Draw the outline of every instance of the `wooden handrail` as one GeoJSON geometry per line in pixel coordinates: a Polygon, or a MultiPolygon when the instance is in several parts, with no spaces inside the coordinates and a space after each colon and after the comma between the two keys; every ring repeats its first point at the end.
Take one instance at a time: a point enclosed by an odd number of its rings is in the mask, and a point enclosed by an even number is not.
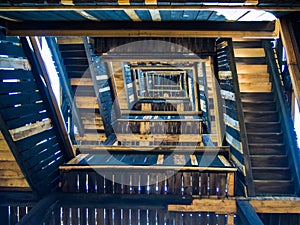
{"type": "Polygon", "coordinates": [[[60,109],[54,95],[46,68],[43,61],[41,54],[39,50],[37,41],[34,37],[30,39],[30,43],[28,43],[27,39],[23,37],[20,39],[28,58],[32,62],[32,71],[38,83],[41,88],[41,93],[50,101],[47,105],[49,111],[52,115],[52,121],[54,125],[54,129],[57,131],[60,142],[66,151],[62,151],[65,155],[67,160],[73,158],[74,154],[72,144],[69,136],[66,129],[64,120],[61,114],[60,109]],[[30,49],[30,44],[32,45],[34,52],[30,49]],[[41,74],[44,77],[40,77],[41,74]]]}
{"type": "Polygon", "coordinates": [[[263,40],[263,46],[265,50],[266,54],[267,61],[271,78],[273,85],[274,93],[276,101],[279,106],[278,109],[279,115],[281,119],[281,125],[283,130],[283,134],[287,143],[286,149],[290,157],[291,157],[294,176],[294,182],[296,190],[296,193],[300,194],[300,161],[299,150],[297,146],[295,133],[293,131],[294,127],[291,119],[289,115],[287,103],[285,100],[283,91],[280,79],[280,75],[277,66],[272,47],[270,42],[263,40]],[[292,131],[295,134],[293,136],[292,131]]]}
{"type": "Polygon", "coordinates": [[[239,86],[238,79],[237,71],[234,58],[232,39],[228,39],[228,55],[232,76],[232,80],[235,97],[237,115],[239,123],[240,131],[240,136],[242,144],[244,160],[244,164],[246,172],[245,180],[246,182],[249,197],[254,196],[255,196],[255,192],[253,180],[252,171],[249,148],[245,122],[242,106],[241,95],[239,86]]]}
{"type": "Polygon", "coordinates": [[[59,74],[60,82],[63,88],[63,92],[65,93],[67,101],[68,101],[72,111],[73,119],[76,125],[80,136],[84,136],[84,127],[81,120],[79,112],[74,99],[72,96],[71,90],[72,90],[67,74],[65,67],[62,64],[62,59],[56,43],[54,37],[46,37],[46,40],[52,54],[52,56],[56,64],[59,74]]]}

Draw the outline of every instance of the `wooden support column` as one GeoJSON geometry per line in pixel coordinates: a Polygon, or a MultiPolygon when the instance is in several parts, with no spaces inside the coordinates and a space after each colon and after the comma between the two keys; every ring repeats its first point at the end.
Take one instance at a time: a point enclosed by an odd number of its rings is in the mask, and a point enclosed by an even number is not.
{"type": "Polygon", "coordinates": [[[241,224],[246,225],[254,225],[252,224],[259,225],[263,225],[262,221],[261,220],[253,208],[248,201],[242,200],[237,200],[237,208],[241,224]]]}
{"type": "Polygon", "coordinates": [[[298,102],[299,108],[300,106],[300,77],[299,62],[300,58],[299,53],[299,47],[295,38],[295,35],[293,31],[291,22],[286,18],[282,18],[281,20],[280,18],[280,32],[285,49],[286,53],[287,63],[290,74],[295,95],[298,102]]]}

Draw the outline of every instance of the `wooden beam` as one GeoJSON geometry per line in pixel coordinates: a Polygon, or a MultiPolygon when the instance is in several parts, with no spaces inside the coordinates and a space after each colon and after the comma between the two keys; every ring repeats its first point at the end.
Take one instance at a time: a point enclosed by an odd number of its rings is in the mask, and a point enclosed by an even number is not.
{"type": "Polygon", "coordinates": [[[101,153],[102,151],[119,152],[127,152],[136,151],[136,154],[141,154],[145,153],[149,151],[153,153],[157,153],[172,152],[176,151],[178,153],[183,153],[187,154],[194,153],[203,153],[207,154],[212,153],[212,154],[216,153],[220,153],[222,154],[226,152],[229,153],[229,147],[227,146],[201,146],[203,147],[197,146],[181,146],[183,147],[177,146],[153,146],[149,147],[141,146],[105,146],[85,145],[79,145],[74,147],[77,149],[85,153],[85,152],[92,151],[95,153],[101,153]]]}
{"type": "Polygon", "coordinates": [[[217,214],[232,214],[236,213],[237,209],[236,208],[236,201],[233,199],[194,199],[191,205],[168,205],[168,211],[175,212],[183,212],[181,213],[188,212],[213,212],[217,214]]]}
{"type": "Polygon", "coordinates": [[[236,172],[236,168],[230,167],[232,168],[224,167],[211,167],[203,166],[205,167],[197,166],[199,167],[191,166],[187,166],[177,165],[171,166],[159,165],[143,166],[135,165],[133,166],[125,164],[126,165],[72,165],[64,165],[59,167],[61,171],[92,171],[97,170],[98,172],[101,170],[108,171],[108,170],[121,172],[122,171],[128,171],[132,172],[136,171],[140,172],[141,171],[151,171],[149,170],[158,171],[164,171],[168,170],[181,171],[193,171],[220,172],[229,172],[233,173],[236,172]]]}
{"type": "Polygon", "coordinates": [[[157,141],[179,142],[202,142],[202,135],[200,134],[180,134],[176,135],[168,134],[152,134],[148,135],[138,134],[121,134],[118,133],[116,134],[118,142],[119,141],[148,141],[152,142],[157,141]]]}
{"type": "Polygon", "coordinates": [[[86,22],[84,21],[73,23],[75,22],[52,22],[42,23],[34,21],[30,22],[21,22],[19,23],[8,21],[6,22],[7,35],[23,35],[32,36],[36,35],[51,36],[80,36],[85,35],[89,36],[110,37],[122,37],[126,36],[139,37],[211,37],[255,37],[260,38],[273,37],[277,37],[278,33],[275,28],[276,22],[238,22],[234,23],[230,22],[208,22],[194,23],[194,21],[170,22],[166,21],[157,23],[158,22],[147,22],[131,23],[118,21],[116,22],[109,22],[105,21],[99,22],[90,21],[86,22]]]}
{"type": "Polygon", "coordinates": [[[288,198],[282,197],[284,198],[277,197],[279,198],[273,197],[275,198],[263,199],[250,199],[249,202],[254,209],[257,213],[275,213],[288,214],[293,213],[300,214],[300,199],[298,198],[288,198]]]}
{"type": "MultiPolygon", "coordinates": [[[[126,0],[119,0],[124,2],[124,4],[114,5],[71,5],[73,4],[67,5],[30,5],[22,6],[18,5],[10,6],[1,6],[0,11],[39,11],[43,10],[52,11],[70,11],[83,10],[88,11],[95,10],[93,11],[112,10],[122,10],[126,9],[145,10],[193,10],[191,11],[198,10],[211,10],[232,9],[230,10],[239,9],[248,9],[248,10],[252,9],[265,11],[288,12],[295,12],[300,11],[300,7],[298,6],[293,7],[284,5],[285,6],[270,5],[272,6],[261,6],[246,4],[246,5],[242,3],[238,5],[221,5],[223,4],[218,5],[214,4],[213,5],[201,4],[203,5],[195,4],[167,4],[163,5],[147,4],[144,5],[126,4],[130,1],[126,0]]],[[[145,0],[150,3],[151,0],[145,0]]]]}
{"type": "Polygon", "coordinates": [[[286,53],[287,63],[290,74],[295,95],[298,102],[299,108],[300,106],[300,77],[299,62],[300,58],[299,53],[299,47],[297,42],[295,38],[295,35],[290,22],[287,18],[283,18],[281,19],[280,20],[280,32],[285,49],[286,53]]]}
{"type": "Polygon", "coordinates": [[[13,141],[18,141],[23,139],[29,137],[47,130],[52,128],[51,119],[49,119],[42,121],[38,121],[32,124],[23,126],[18,128],[12,129],[9,131],[13,139],[13,141]]]}
{"type": "Polygon", "coordinates": [[[261,220],[257,214],[254,208],[250,205],[248,201],[237,200],[237,207],[239,216],[239,220],[241,221],[243,225],[254,225],[252,224],[259,225],[263,225],[262,221],[261,220]]]}

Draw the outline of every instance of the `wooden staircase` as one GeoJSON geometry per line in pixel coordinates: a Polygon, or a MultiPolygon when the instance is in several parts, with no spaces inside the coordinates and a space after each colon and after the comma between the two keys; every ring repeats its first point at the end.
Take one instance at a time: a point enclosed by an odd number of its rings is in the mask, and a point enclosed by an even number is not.
{"type": "Polygon", "coordinates": [[[269,74],[267,70],[267,65],[265,59],[264,50],[261,45],[261,40],[252,41],[236,40],[234,43],[234,50],[237,66],[237,70],[242,103],[248,141],[253,177],[256,195],[288,195],[294,193],[293,183],[291,179],[291,171],[289,167],[288,158],[286,154],[285,145],[278,112],[272,91],[272,84],[269,80],[269,74]]]}
{"type": "Polygon", "coordinates": [[[80,115],[85,131],[84,136],[80,136],[77,134],[75,134],[75,140],[81,144],[98,144],[106,139],[103,123],[100,113],[98,104],[94,89],[93,82],[90,72],[82,38],[74,38],[68,37],[66,38],[58,38],[58,43],[62,58],[63,58],[67,73],[69,79],[73,90],[74,99],[79,110],[80,115]]]}

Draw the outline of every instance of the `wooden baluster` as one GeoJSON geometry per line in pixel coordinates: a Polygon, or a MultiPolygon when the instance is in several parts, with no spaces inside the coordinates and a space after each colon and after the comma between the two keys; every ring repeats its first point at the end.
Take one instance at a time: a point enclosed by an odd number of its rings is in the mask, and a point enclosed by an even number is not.
{"type": "Polygon", "coordinates": [[[192,172],[192,194],[195,195],[199,195],[199,174],[201,177],[200,172],[196,171],[197,172],[192,172]]]}
{"type": "Polygon", "coordinates": [[[114,193],[117,194],[122,194],[123,190],[122,189],[122,184],[123,184],[122,180],[123,174],[120,172],[118,171],[114,173],[114,193]]]}
{"type": "Polygon", "coordinates": [[[158,222],[158,225],[165,225],[166,223],[166,211],[162,208],[157,210],[157,214],[158,220],[157,218],[158,222]]]}
{"type": "Polygon", "coordinates": [[[26,214],[26,206],[20,206],[19,209],[19,220],[21,220],[26,214]]]}
{"type": "Polygon", "coordinates": [[[216,214],[211,212],[212,213],[207,214],[209,215],[208,219],[209,217],[209,224],[214,225],[218,224],[217,223],[216,216],[216,214]]]}
{"type": "Polygon", "coordinates": [[[147,173],[140,173],[140,189],[139,193],[142,194],[147,194],[147,181],[148,177],[147,173]]]}
{"type": "Polygon", "coordinates": [[[72,171],[68,172],[67,171],[63,171],[61,172],[62,186],[62,192],[67,192],[72,193],[77,191],[77,172],[72,171]]]}
{"type": "Polygon", "coordinates": [[[96,220],[98,225],[105,225],[104,215],[105,213],[104,214],[104,209],[102,208],[97,208],[96,211],[97,212],[96,215],[96,220]]]}
{"type": "Polygon", "coordinates": [[[184,217],[183,220],[184,218],[184,223],[182,224],[187,225],[193,225],[192,222],[192,220],[193,218],[191,213],[184,213],[184,217]]]}
{"type": "Polygon", "coordinates": [[[80,225],[86,225],[87,223],[87,208],[83,207],[84,208],[80,208],[80,225]]]}
{"type": "Polygon", "coordinates": [[[210,173],[210,177],[209,175],[210,179],[209,178],[210,182],[210,195],[217,195],[217,183],[216,178],[217,180],[217,175],[214,173],[210,173]]]}
{"type": "Polygon", "coordinates": [[[139,190],[138,191],[139,187],[139,174],[138,172],[134,172],[132,175],[132,188],[131,193],[134,194],[138,194],[139,190]]]}
{"type": "Polygon", "coordinates": [[[156,220],[157,216],[156,209],[151,208],[153,209],[149,210],[149,224],[154,225],[156,224],[156,220]]]}
{"type": "Polygon", "coordinates": [[[96,183],[96,173],[94,172],[89,172],[88,175],[88,193],[94,193],[97,191],[95,190],[96,188],[95,189],[96,183]]]}
{"type": "Polygon", "coordinates": [[[84,171],[80,171],[78,172],[79,180],[79,192],[82,193],[87,193],[87,173],[84,171]]]}
{"type": "Polygon", "coordinates": [[[126,225],[130,224],[129,216],[130,214],[129,213],[129,209],[123,209],[123,216],[122,225],[126,225]]]}
{"type": "Polygon", "coordinates": [[[88,223],[89,225],[92,224],[96,224],[96,220],[95,209],[94,207],[90,207],[89,209],[88,207],[88,223]]]}
{"type": "Polygon", "coordinates": [[[179,195],[183,194],[183,181],[182,172],[177,172],[175,175],[175,194],[179,195]]]}
{"type": "Polygon", "coordinates": [[[134,225],[138,225],[138,213],[139,213],[137,208],[133,208],[135,209],[131,209],[131,224],[134,225]]]}
{"type": "Polygon", "coordinates": [[[201,196],[207,196],[208,194],[207,189],[208,191],[208,177],[207,173],[201,173],[201,190],[200,192],[201,196]]]}
{"type": "Polygon", "coordinates": [[[78,221],[79,223],[78,218],[78,213],[79,209],[75,207],[76,208],[72,208],[71,211],[71,215],[72,225],[78,225],[78,221]]]}
{"type": "Polygon", "coordinates": [[[112,194],[113,192],[113,183],[112,181],[113,177],[113,173],[111,172],[106,172],[105,175],[105,193],[108,194],[112,194]]]}
{"type": "Polygon", "coordinates": [[[217,220],[217,224],[220,225],[226,225],[225,215],[219,214],[218,213],[217,220]]]}
{"type": "Polygon", "coordinates": [[[226,196],[226,180],[227,176],[226,173],[223,173],[219,174],[219,196],[223,198],[226,196]]]}
{"type": "Polygon", "coordinates": [[[10,206],[10,216],[9,214],[10,220],[10,224],[14,224],[13,225],[18,223],[18,211],[17,206],[10,206]]]}
{"type": "Polygon", "coordinates": [[[96,179],[97,193],[100,194],[104,193],[104,177],[102,175],[98,174],[96,174],[96,179]]]}
{"type": "Polygon", "coordinates": [[[64,207],[63,206],[62,215],[63,213],[62,218],[62,220],[64,225],[69,225],[71,224],[70,215],[70,208],[64,207]]]}
{"type": "Polygon", "coordinates": [[[184,172],[183,175],[183,182],[184,194],[189,195],[193,194],[192,193],[191,180],[191,173],[189,172],[184,172]]]}
{"type": "Polygon", "coordinates": [[[131,190],[130,178],[131,179],[132,179],[131,176],[132,175],[128,172],[127,172],[123,174],[123,182],[124,180],[123,187],[123,193],[126,194],[130,194],[131,190]]]}
{"type": "Polygon", "coordinates": [[[208,221],[207,213],[199,213],[200,217],[199,216],[200,220],[200,223],[198,224],[206,224],[204,225],[209,224],[208,221]]]}
{"type": "Polygon", "coordinates": [[[167,179],[168,187],[168,194],[175,194],[175,175],[173,171],[172,172],[171,174],[168,174],[168,181],[167,179]]]}
{"type": "Polygon", "coordinates": [[[121,225],[122,218],[121,217],[121,209],[114,209],[114,224],[117,225],[121,225]]]}
{"type": "Polygon", "coordinates": [[[140,212],[140,223],[141,225],[146,224],[147,224],[147,210],[143,209],[141,209],[140,212]]]}
{"type": "Polygon", "coordinates": [[[235,178],[235,174],[232,172],[228,172],[227,177],[228,193],[227,192],[228,196],[232,197],[230,196],[234,196],[234,188],[235,178]]]}

